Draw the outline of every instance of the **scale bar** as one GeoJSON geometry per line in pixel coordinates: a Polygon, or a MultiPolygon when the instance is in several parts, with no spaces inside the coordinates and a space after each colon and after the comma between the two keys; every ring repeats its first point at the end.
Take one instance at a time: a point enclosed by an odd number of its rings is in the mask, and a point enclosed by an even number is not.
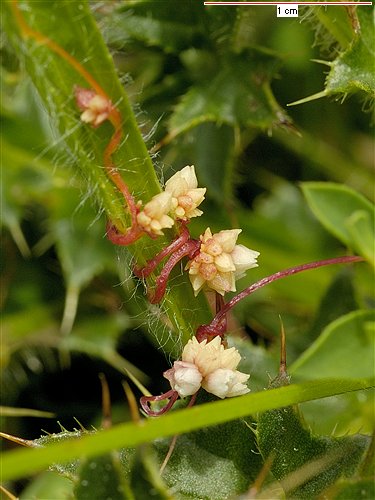
{"type": "Polygon", "coordinates": [[[350,1],[346,2],[334,1],[327,1],[323,2],[317,1],[311,1],[313,2],[306,1],[294,2],[293,0],[289,2],[271,1],[258,2],[246,1],[240,2],[242,1],[204,1],[204,5],[207,6],[213,5],[218,6],[222,5],[225,6],[249,6],[253,5],[257,6],[276,5],[285,5],[318,6],[370,6],[374,3],[371,1],[350,1]]]}

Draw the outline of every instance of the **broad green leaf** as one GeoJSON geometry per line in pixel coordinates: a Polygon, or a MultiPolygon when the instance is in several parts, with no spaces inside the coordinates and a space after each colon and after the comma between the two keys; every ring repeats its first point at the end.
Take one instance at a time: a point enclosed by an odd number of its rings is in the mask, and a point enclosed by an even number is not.
{"type": "Polygon", "coordinates": [[[299,358],[290,368],[290,372],[295,376],[302,379],[313,379],[329,377],[341,377],[345,378],[370,377],[375,375],[375,311],[354,311],[334,321],[326,327],[318,338],[299,358]]]}
{"type": "MultiPolygon", "coordinates": [[[[336,439],[329,437],[314,436],[304,425],[297,409],[292,407],[284,407],[265,412],[260,415],[257,426],[257,437],[259,449],[264,459],[270,460],[272,475],[280,481],[288,498],[300,499],[315,496],[327,488],[343,475],[347,477],[353,475],[370,441],[369,436],[353,436],[336,439]]],[[[279,376],[271,383],[271,387],[278,387],[288,383],[286,376],[279,376]]]]}
{"type": "MultiPolygon", "coordinates": [[[[326,229],[336,236],[339,240],[350,248],[354,248],[359,247],[357,251],[364,250],[367,255],[369,251],[368,247],[369,233],[374,226],[374,207],[366,198],[347,186],[333,183],[310,182],[302,184],[302,190],[311,209],[315,215],[326,229]],[[359,229],[365,224],[364,243],[357,244],[359,229]],[[354,233],[355,238],[351,237],[354,233]]],[[[363,257],[368,257],[363,252],[363,257]]]]}
{"type": "Polygon", "coordinates": [[[288,121],[286,114],[279,107],[273,97],[269,85],[270,81],[276,70],[279,63],[274,57],[265,52],[253,49],[239,55],[231,53],[225,60],[221,61],[221,67],[215,76],[208,81],[204,81],[191,87],[175,108],[169,123],[169,133],[170,139],[204,122],[212,122],[234,126],[255,127],[264,130],[283,125],[288,121]]]}
{"type": "Polygon", "coordinates": [[[73,464],[76,459],[83,456],[87,458],[100,455],[112,450],[124,447],[131,448],[143,443],[152,441],[158,438],[171,436],[230,421],[255,413],[283,407],[306,401],[348,392],[374,387],[374,380],[319,380],[247,395],[176,411],[162,417],[136,423],[125,423],[100,432],[83,436],[78,432],[77,438],[72,440],[59,442],[44,448],[14,450],[2,455],[2,472],[4,481],[21,477],[43,469],[57,460],[62,463],[69,462],[73,464]]]}
{"type": "Polygon", "coordinates": [[[330,62],[331,70],[326,81],[326,95],[345,94],[361,91],[366,93],[370,97],[375,97],[375,77],[374,73],[375,53],[373,41],[374,37],[374,16],[375,12],[373,7],[361,7],[356,9],[360,26],[360,31],[356,35],[350,46],[331,63],[330,62]]]}
{"type": "Polygon", "coordinates": [[[369,263],[375,264],[375,231],[374,222],[369,212],[363,211],[356,211],[349,219],[347,222],[347,228],[351,237],[355,250],[366,258],[369,263]]]}
{"type": "Polygon", "coordinates": [[[303,427],[298,413],[291,407],[287,407],[271,411],[261,415],[258,421],[257,432],[259,449],[264,459],[269,458],[272,462],[271,470],[274,477],[280,481],[286,491],[287,497],[296,499],[311,498],[329,487],[333,483],[342,476],[353,476],[360,460],[369,444],[368,436],[352,436],[338,439],[312,436],[310,431],[303,427]],[[294,472],[295,476],[291,484],[287,482],[288,476],[294,472]],[[319,466],[313,462],[319,460],[323,463],[319,466]]]}
{"type": "MultiPolygon", "coordinates": [[[[261,457],[256,453],[257,448],[254,433],[251,427],[251,419],[230,422],[206,429],[201,430],[178,437],[174,451],[163,473],[163,478],[170,488],[184,498],[211,498],[216,500],[230,498],[248,490],[249,486],[256,478],[261,466],[261,457]]],[[[167,454],[170,440],[158,440],[153,444],[158,450],[161,462],[167,454]]]]}

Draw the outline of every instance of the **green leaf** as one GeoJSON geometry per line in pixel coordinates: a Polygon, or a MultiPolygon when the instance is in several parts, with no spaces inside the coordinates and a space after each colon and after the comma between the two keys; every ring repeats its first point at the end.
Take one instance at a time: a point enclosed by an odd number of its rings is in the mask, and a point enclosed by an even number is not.
{"type": "Polygon", "coordinates": [[[294,376],[304,379],[312,379],[330,377],[341,377],[346,378],[369,377],[374,376],[375,330],[375,311],[354,311],[334,321],[326,327],[318,338],[299,358],[291,367],[290,371],[294,376]]]}
{"type": "Polygon", "coordinates": [[[149,419],[140,423],[125,423],[97,433],[83,436],[79,432],[77,438],[71,441],[63,441],[44,448],[13,450],[2,455],[2,473],[4,481],[21,477],[40,470],[57,461],[64,462],[71,462],[80,457],[98,456],[112,450],[124,447],[131,448],[145,442],[149,442],[157,438],[175,435],[241,418],[250,414],[283,407],[301,402],[353,391],[366,389],[374,386],[374,380],[321,380],[260,392],[226,400],[202,405],[174,412],[156,419],[149,419]]]}
{"type": "Polygon", "coordinates": [[[169,133],[170,139],[204,122],[214,122],[220,125],[224,124],[233,126],[254,127],[266,130],[285,123],[288,119],[276,102],[269,88],[271,78],[276,71],[279,61],[274,57],[263,51],[253,49],[244,52],[240,55],[231,53],[221,63],[221,67],[215,76],[207,81],[204,80],[190,88],[175,108],[169,123],[169,133]]]}
{"type": "Polygon", "coordinates": [[[375,53],[373,40],[374,34],[374,18],[375,10],[371,7],[356,8],[361,30],[356,35],[351,45],[330,64],[331,70],[326,81],[326,94],[329,95],[354,93],[360,91],[364,92],[371,97],[375,97],[375,77],[374,73],[375,53]]]}
{"type": "MultiPolygon", "coordinates": [[[[306,429],[297,408],[291,407],[284,407],[265,412],[260,415],[257,426],[257,436],[259,449],[264,459],[270,461],[272,473],[276,479],[281,481],[287,498],[301,499],[314,497],[327,488],[339,478],[344,475],[346,477],[353,475],[370,442],[369,436],[353,436],[336,439],[329,437],[314,436],[311,431],[306,429]]],[[[288,384],[288,378],[282,373],[271,383],[270,387],[280,387],[288,384]]]]}
{"type": "MultiPolygon", "coordinates": [[[[176,491],[185,498],[206,498],[225,499],[234,497],[247,490],[249,486],[256,478],[261,468],[261,458],[257,452],[254,432],[250,427],[251,419],[230,422],[177,437],[175,449],[163,473],[163,478],[172,491],[176,491]]],[[[157,440],[154,445],[158,449],[161,462],[167,454],[170,442],[165,440],[161,441],[157,440]]]]}
{"type": "Polygon", "coordinates": [[[338,25],[334,27],[334,19],[330,18],[328,28],[346,49],[338,55],[334,61],[316,61],[323,63],[331,68],[325,82],[325,89],[322,91],[292,103],[292,105],[300,104],[324,97],[341,95],[345,98],[349,94],[360,92],[364,93],[367,98],[372,99],[375,97],[375,76],[374,72],[375,56],[374,43],[373,45],[375,11],[373,6],[364,8],[356,8],[355,15],[357,18],[354,22],[360,26],[354,30],[354,36],[349,44],[347,42],[347,30],[342,26],[337,30],[338,25]]]}
{"type": "Polygon", "coordinates": [[[375,235],[375,231],[373,218],[368,211],[360,211],[360,210],[353,213],[351,217],[348,220],[346,225],[355,249],[357,250],[359,254],[364,256],[369,263],[375,264],[375,252],[374,247],[375,235]]]}
{"type": "Polygon", "coordinates": [[[271,471],[275,478],[281,481],[288,498],[302,499],[314,497],[327,488],[342,475],[349,476],[353,474],[369,443],[368,436],[353,436],[337,439],[312,436],[310,432],[302,426],[299,414],[290,406],[262,414],[258,421],[257,432],[259,449],[264,459],[272,460],[271,471]],[[293,471],[296,475],[290,481],[293,471]]]}
{"type": "MultiPolygon", "coordinates": [[[[310,182],[302,184],[302,190],[311,209],[322,225],[348,247],[356,250],[366,258],[373,256],[373,246],[370,242],[375,240],[374,223],[374,206],[364,197],[352,189],[344,185],[325,182],[310,182]],[[363,240],[361,239],[359,233],[364,230],[364,236],[363,240]]],[[[371,257],[368,261],[372,262],[371,257]]]]}
{"type": "Polygon", "coordinates": [[[90,500],[94,498],[110,498],[114,500],[122,500],[132,498],[129,494],[129,487],[122,472],[119,455],[115,452],[112,452],[107,455],[105,455],[91,459],[83,460],[79,468],[77,482],[74,491],[76,500],[90,500]]]}
{"type": "Polygon", "coordinates": [[[204,123],[196,128],[194,144],[196,152],[196,165],[204,165],[204,169],[196,167],[203,185],[207,187],[210,197],[214,198],[220,203],[224,203],[228,207],[233,197],[234,172],[236,155],[235,154],[235,143],[234,131],[231,127],[225,126],[221,126],[211,123],[204,123]]]}

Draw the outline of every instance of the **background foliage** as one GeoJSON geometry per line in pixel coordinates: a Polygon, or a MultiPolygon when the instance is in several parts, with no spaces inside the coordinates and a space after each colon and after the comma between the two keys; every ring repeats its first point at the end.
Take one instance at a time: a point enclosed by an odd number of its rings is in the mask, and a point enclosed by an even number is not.
{"type": "MultiPolygon", "coordinates": [[[[168,388],[161,375],[199,324],[207,322],[211,314],[204,296],[195,301],[186,278],[176,271],[166,298],[160,308],[147,305],[142,284],[131,277],[131,264],[149,257],[162,242],[142,241],[130,250],[115,247],[105,239],[106,216],[126,222],[120,198],[101,169],[101,155],[111,133],[109,125],[93,131],[81,125],[71,89],[82,82],[69,65],[47,47],[23,38],[8,2],[4,9],[2,92],[3,273],[2,278],[2,403],[13,417],[2,416],[3,432],[38,440],[37,444],[59,441],[57,451],[33,450],[48,458],[40,468],[62,456],[81,460],[54,467],[70,479],[48,471],[26,485],[22,481],[9,486],[24,498],[63,498],[67,493],[78,498],[144,498],[153,490],[162,498],[230,498],[258,485],[260,471],[266,462],[267,477],[257,496],[282,495],[311,498],[327,487],[334,498],[354,497],[358,487],[371,499],[369,435],[373,432],[373,401],[371,391],[349,392],[371,385],[356,381],[374,376],[373,251],[374,234],[373,211],[374,183],[370,109],[374,97],[373,8],[364,7],[348,12],[340,7],[303,9],[300,20],[275,18],[274,7],[205,7],[196,1],[77,2],[19,2],[29,25],[59,43],[89,69],[127,116],[127,139],[115,156],[132,191],[145,200],[160,189],[159,183],[187,164],[195,164],[200,184],[208,188],[203,217],[191,223],[191,233],[197,236],[209,225],[213,231],[241,226],[240,242],[261,252],[260,265],[237,284],[239,289],[284,267],[352,252],[362,255],[369,263],[343,268],[324,268],[271,284],[239,304],[230,320],[230,341],[244,356],[240,370],[251,374],[251,395],[229,401],[208,403],[190,410],[196,422],[180,428],[179,423],[191,419],[178,412],[148,426],[152,431],[133,443],[134,424],[117,424],[131,420],[121,382],[129,371],[155,394],[168,388]],[[288,360],[293,381],[301,391],[263,393],[278,372],[280,315],[287,335],[288,360]],[[112,397],[113,436],[80,429],[75,418],[87,429],[101,426],[101,389],[98,373],[106,374],[112,397]],[[193,430],[179,438],[172,458],[162,477],[157,473],[171,440],[162,439],[130,451],[121,447],[193,430]],[[16,416],[14,407],[54,412],[53,419],[16,416]],[[87,434],[75,456],[65,439],[76,426],[75,437],[87,434]],[[120,442],[120,449],[91,460],[96,451],[120,442]],[[127,103],[128,96],[147,149],[143,144],[127,103]],[[98,470],[110,470],[110,480],[98,482],[98,470]],[[279,408],[311,399],[298,407],[279,408]],[[304,103],[287,108],[287,104],[303,99],[304,103]],[[335,379],[327,389],[323,378],[335,379]],[[53,435],[40,438],[41,429],[53,435]],[[311,60],[325,60],[326,67],[311,60]],[[106,49],[113,55],[115,70],[106,49]]],[[[30,455],[14,460],[9,477],[22,478],[30,469],[30,455]]],[[[278,376],[272,387],[284,386],[288,381],[278,376]]]]}

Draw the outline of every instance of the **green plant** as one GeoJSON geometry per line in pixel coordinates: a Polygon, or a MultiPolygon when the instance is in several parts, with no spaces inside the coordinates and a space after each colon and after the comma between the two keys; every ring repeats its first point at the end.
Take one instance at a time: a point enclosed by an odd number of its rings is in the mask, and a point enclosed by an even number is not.
{"type": "MultiPolygon", "coordinates": [[[[210,324],[213,314],[203,293],[195,297],[187,276],[175,268],[160,306],[150,305],[140,282],[131,276],[135,265],[142,267],[178,235],[173,228],[157,239],[143,236],[119,251],[104,238],[107,218],[114,226],[113,235],[126,234],[138,209],[132,198],[146,202],[162,191],[159,179],[193,160],[201,183],[208,187],[204,217],[189,223],[190,234],[198,236],[209,226],[216,232],[224,227],[242,227],[240,242],[261,252],[260,266],[238,284],[243,290],[261,277],[301,263],[342,254],[343,246],[373,264],[373,205],[369,200],[373,179],[361,157],[336,168],[341,153],[317,132],[317,158],[303,165],[301,175],[269,170],[255,162],[251,169],[240,168],[252,158],[251,149],[262,132],[268,131],[291,152],[299,148],[301,159],[309,156],[314,127],[307,132],[298,125],[301,117],[294,117],[302,138],[292,135],[296,126],[274,97],[270,86],[282,65],[282,57],[268,48],[260,33],[270,20],[263,11],[219,7],[206,9],[197,2],[135,2],[90,5],[66,0],[5,2],[4,30],[14,48],[4,47],[4,152],[4,201],[5,251],[11,265],[14,241],[25,258],[48,255],[48,247],[54,247],[66,286],[65,306],[61,312],[61,281],[53,297],[46,295],[41,269],[35,268],[29,279],[14,278],[10,264],[5,273],[9,286],[8,310],[4,318],[3,379],[8,386],[4,400],[7,405],[18,405],[24,357],[30,364],[45,367],[44,352],[51,356],[56,372],[79,352],[106,363],[135,381],[138,388],[149,383],[152,374],[155,391],[162,392],[161,367],[149,372],[150,359],[142,355],[145,339],[131,362],[119,353],[119,344],[139,329],[166,354],[177,360],[183,347],[200,326],[210,324]],[[90,88],[110,102],[107,119],[97,129],[81,123],[77,88],[90,88]],[[143,138],[127,95],[135,95],[147,115],[143,138]],[[25,67],[40,97],[36,98],[28,82],[11,83],[24,75],[18,61],[25,67]],[[22,230],[29,212],[36,218],[25,237],[22,230]],[[250,184],[255,201],[250,210],[245,194],[250,184]],[[120,280],[123,288],[115,294],[110,286],[120,280]],[[121,81],[129,70],[132,76],[125,89],[121,81]],[[48,119],[38,109],[39,98],[46,108],[48,119]],[[303,200],[294,184],[302,179],[303,200]],[[106,45],[115,52],[117,72],[106,45]],[[319,227],[308,206],[326,229],[319,227]],[[94,282],[99,276],[111,285],[94,282]]],[[[241,339],[233,333],[240,328],[229,315],[228,340],[242,355],[241,372],[251,373],[251,394],[218,402],[211,395],[199,394],[194,408],[179,409],[155,420],[116,424],[111,429],[54,433],[27,443],[32,449],[7,452],[3,459],[3,480],[16,479],[50,467],[70,480],[62,483],[55,475],[41,476],[20,495],[25,498],[43,489],[56,498],[59,487],[76,498],[144,498],[153,493],[162,498],[229,498],[250,490],[260,498],[271,494],[313,498],[323,490],[338,498],[361,491],[372,498],[371,456],[374,320],[371,299],[372,277],[367,263],[339,272],[327,268],[277,282],[238,304],[236,318],[254,338],[241,339]],[[293,380],[291,386],[283,364],[269,391],[263,391],[278,365],[279,311],[285,325],[293,380]],[[182,433],[161,476],[158,470],[168,451],[167,437],[182,433]],[[310,433],[295,405],[300,404],[314,431],[310,433]],[[338,423],[338,434],[330,436],[333,426],[338,423]],[[313,416],[324,410],[325,419],[313,416]]],[[[335,54],[323,96],[341,96],[358,91],[370,98],[374,95],[370,45],[373,9],[356,9],[349,18],[344,10],[312,10],[315,26],[326,26],[335,54]],[[342,66],[352,69],[343,75],[342,66]]],[[[159,268],[146,277],[149,288],[156,282],[159,268]]],[[[17,255],[17,264],[28,270],[33,267],[17,255]]]]}

